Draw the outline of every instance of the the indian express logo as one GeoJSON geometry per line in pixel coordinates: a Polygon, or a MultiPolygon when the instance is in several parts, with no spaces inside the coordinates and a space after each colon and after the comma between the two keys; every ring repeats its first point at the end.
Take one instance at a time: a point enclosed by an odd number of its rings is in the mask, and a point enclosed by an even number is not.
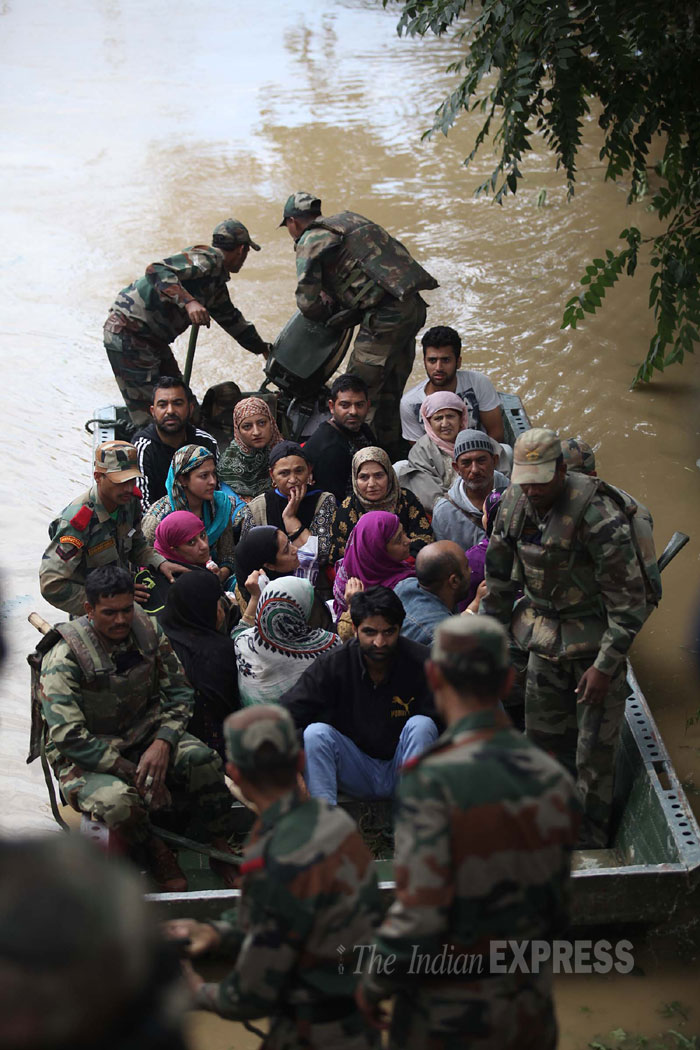
{"type": "MultiPolygon", "coordinates": [[[[544,970],[550,970],[557,974],[606,974],[614,971],[621,974],[629,974],[634,967],[633,946],[630,941],[586,940],[513,940],[491,941],[488,953],[459,953],[452,945],[444,944],[441,951],[436,953],[421,952],[421,945],[413,945],[407,967],[401,966],[401,971],[413,975],[473,978],[517,974],[537,974],[544,970]]],[[[374,944],[354,945],[356,975],[362,972],[391,975],[398,972],[396,955],[381,953],[374,944]]]]}

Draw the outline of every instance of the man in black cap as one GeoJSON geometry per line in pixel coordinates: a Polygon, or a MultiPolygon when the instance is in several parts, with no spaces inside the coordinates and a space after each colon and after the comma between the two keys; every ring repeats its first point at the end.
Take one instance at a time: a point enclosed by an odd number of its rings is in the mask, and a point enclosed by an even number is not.
{"type": "Polygon", "coordinates": [[[212,239],[212,246],[196,245],[164,260],[150,265],[143,276],[121,291],[112,306],[104,328],[104,343],[111,366],[132,420],[138,426],[149,424],[153,382],[162,374],[181,378],[181,372],[169,345],[191,325],[209,325],[212,318],[244,348],[256,354],[267,354],[269,346],[231,301],[226,287],[231,275],[240,271],[251,248],[259,252],[260,246],[253,242],[246,227],[239,220],[229,219],[216,226],[212,239]]]}
{"type": "Polygon", "coordinates": [[[415,358],[415,336],[426,320],[426,305],[418,292],[437,287],[437,281],[413,259],[407,249],[381,226],[354,212],[344,211],[326,218],[321,213],[321,201],[312,194],[300,190],[289,197],[284,207],[282,222],[295,242],[297,277],[296,299],[299,310],[307,317],[338,329],[360,326],[348,364],[348,372],[361,377],[367,385],[371,407],[367,422],[372,422],[378,443],[395,460],[404,453],[398,405],[415,358]]]}

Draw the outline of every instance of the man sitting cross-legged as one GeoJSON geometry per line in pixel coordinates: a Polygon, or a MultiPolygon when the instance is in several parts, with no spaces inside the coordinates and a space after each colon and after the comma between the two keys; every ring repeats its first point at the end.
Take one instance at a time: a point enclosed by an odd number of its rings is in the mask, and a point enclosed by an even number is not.
{"type": "Polygon", "coordinates": [[[306,778],[310,794],[336,804],[338,788],[358,798],[391,798],[400,766],[410,758],[421,753],[437,736],[434,707],[423,669],[428,648],[399,636],[405,614],[401,601],[390,589],[377,585],[353,596],[350,607],[355,636],[348,644],[318,658],[279,701],[288,708],[299,730],[303,730],[306,755],[306,778]]]}
{"type": "MultiPolygon", "coordinates": [[[[176,892],[188,884],[174,856],[153,830],[151,812],[171,808],[173,794],[187,805],[188,816],[196,816],[205,840],[226,852],[231,804],[219,755],[185,730],[192,714],[193,693],[179,661],[158,623],[134,606],[134,587],[130,574],[118,566],[110,565],[94,570],[86,580],[86,615],[56,628],[61,637],[44,656],[41,671],[39,697],[47,734],[46,753],[67,802],[76,810],[98,818],[121,835],[129,847],[142,856],[160,890],[176,892]]],[[[220,861],[211,864],[230,883],[234,869],[220,861]]]]}

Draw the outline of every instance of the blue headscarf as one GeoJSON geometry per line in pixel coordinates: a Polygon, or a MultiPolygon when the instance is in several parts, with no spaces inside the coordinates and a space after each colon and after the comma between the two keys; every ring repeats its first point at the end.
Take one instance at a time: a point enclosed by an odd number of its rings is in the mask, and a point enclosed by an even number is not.
{"type": "MultiPolygon", "coordinates": [[[[184,474],[190,473],[206,460],[214,458],[211,450],[205,447],[189,444],[177,450],[174,454],[166,480],[166,491],[172,510],[190,510],[186,492],[179,479],[184,474]]],[[[222,491],[215,490],[212,501],[204,501],[202,507],[202,516],[209,543],[214,545],[225,529],[227,524],[231,521],[232,507],[230,500],[222,491]]]]}

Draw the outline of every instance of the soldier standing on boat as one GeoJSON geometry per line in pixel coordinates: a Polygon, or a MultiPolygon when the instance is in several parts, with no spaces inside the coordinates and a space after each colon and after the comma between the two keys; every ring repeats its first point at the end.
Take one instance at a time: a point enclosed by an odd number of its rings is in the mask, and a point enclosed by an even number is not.
{"type": "Polygon", "coordinates": [[[516,440],[511,486],[502,499],[486,556],[487,593],[482,607],[511,629],[517,642],[529,651],[526,687],[526,733],[539,745],[556,756],[575,777],[585,811],[580,846],[587,848],[606,848],[608,841],[616,751],[626,703],[626,655],[649,610],[646,585],[630,523],[633,509],[625,510],[623,496],[597,479],[580,473],[567,474],[559,437],[551,430],[536,428],[527,431],[516,440]],[[517,591],[524,590],[525,599],[513,607],[517,591]]]}
{"type": "MultiPolygon", "coordinates": [[[[182,566],[166,560],[146,541],[140,526],[141,514],[140,494],[133,481],[142,476],[137,463],[137,449],[124,441],[110,441],[99,446],[95,453],[94,468],[95,484],[62,511],[49,527],[50,543],[43,554],[39,575],[42,596],[52,605],[74,616],[81,616],[84,612],[86,576],[92,569],[115,563],[123,568],[150,566],[161,573],[171,582],[177,574],[187,570],[182,566]]],[[[136,600],[145,604],[150,596],[150,591],[142,585],[136,585],[136,600]]]]}
{"type": "Polygon", "coordinates": [[[255,354],[267,354],[269,346],[231,301],[226,286],[232,274],[240,272],[251,248],[259,252],[260,246],[253,242],[246,227],[239,220],[227,219],[213,230],[212,246],[197,245],[149,266],[143,276],[122,290],[112,306],[104,328],[104,343],[109,361],[133,423],[141,427],[149,423],[153,384],[161,374],[182,379],[182,374],[169,345],[191,325],[209,325],[211,317],[244,348],[255,354]]]}
{"type": "Polygon", "coordinates": [[[351,211],[344,211],[329,217],[322,216],[320,200],[312,194],[300,191],[289,197],[284,207],[282,222],[295,242],[297,277],[296,299],[299,310],[307,317],[338,329],[360,326],[347,367],[347,372],[360,376],[367,385],[372,407],[368,416],[380,446],[393,458],[399,458],[404,452],[398,406],[415,357],[415,336],[426,321],[426,305],[418,292],[438,287],[437,281],[414,260],[404,246],[379,225],[351,211]]]}
{"type": "Polygon", "coordinates": [[[238,911],[225,913],[219,921],[201,923],[191,919],[172,920],[165,928],[170,937],[189,940],[189,954],[194,957],[212,952],[235,963],[230,973],[218,983],[207,983],[186,961],[183,965],[195,1008],[209,1010],[233,1021],[270,1017],[270,1032],[264,1041],[265,1050],[368,1050],[379,1045],[378,1035],[366,1027],[352,999],[355,985],[352,945],[369,941],[382,909],[372,858],[350,816],[320,799],[301,799],[296,783],[304,760],[293,721],[287,711],[269,703],[242,709],[226,719],[224,729],[228,757],[227,772],[260,814],[246,845],[240,870],[242,895],[238,911]]]}
{"type": "MultiPolygon", "coordinates": [[[[151,814],[172,807],[174,791],[178,807],[200,825],[205,840],[220,850],[230,852],[226,837],[230,827],[230,796],[226,788],[220,756],[185,730],[192,715],[194,694],[179,661],[159,624],[134,605],[134,588],[130,575],[118,566],[110,565],[92,572],[86,582],[85,616],[55,628],[59,637],[43,658],[36,698],[46,727],[46,756],[60,784],[62,795],[75,810],[100,819],[144,859],[158,887],[165,892],[186,890],[187,882],[174,856],[154,829],[151,814]]],[[[232,884],[233,868],[213,859],[210,866],[232,884]]]]}
{"type": "Polygon", "coordinates": [[[356,1001],[371,1023],[385,1026],[380,1001],[395,996],[389,1041],[390,1050],[446,1050],[457,1047],[509,1050],[554,1050],[557,1038],[549,964],[510,969],[513,942],[545,943],[566,930],[570,855],[575,842],[579,811],[573,781],[557,762],[514,729],[499,703],[511,690],[514,674],[509,660],[507,631],[492,618],[481,616],[448,617],[437,629],[426,673],[438,711],[448,727],[438,740],[404,767],[398,790],[395,824],[395,863],[396,897],[371,944],[355,959],[363,973],[356,1001]]]}

